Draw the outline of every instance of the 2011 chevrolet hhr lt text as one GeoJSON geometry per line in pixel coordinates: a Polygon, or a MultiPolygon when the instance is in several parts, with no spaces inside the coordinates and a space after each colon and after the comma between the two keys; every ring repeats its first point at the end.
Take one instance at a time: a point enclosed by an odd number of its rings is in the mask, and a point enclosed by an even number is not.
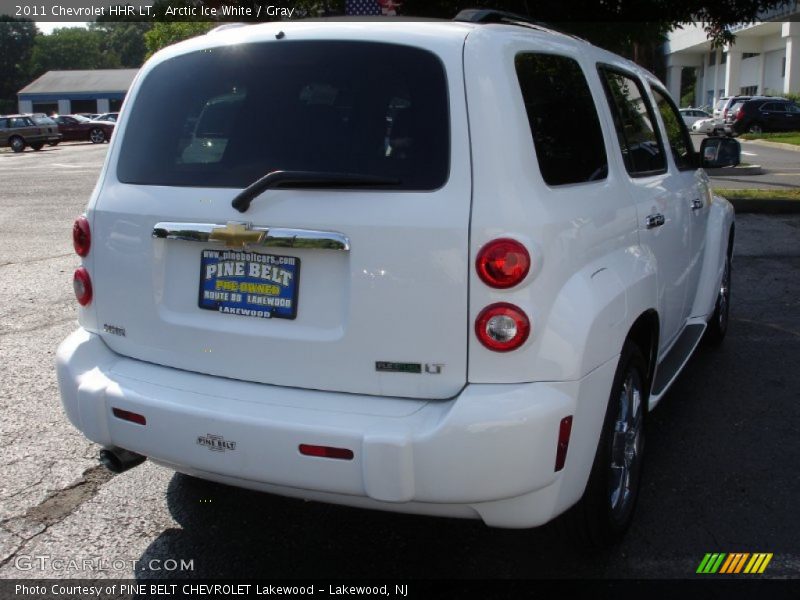
{"type": "Polygon", "coordinates": [[[543,524],[565,512],[592,546],[617,541],[631,521],[639,486],[647,419],[702,339],[721,342],[727,327],[734,218],[730,203],[715,196],[675,104],[655,77],[634,64],[570,36],[488,11],[469,11],[456,21],[311,21],[224,28],[160,51],[143,67],[132,85],[86,214],[74,223],[74,243],[83,263],[73,276],[81,327],[61,344],[57,354],[58,379],[66,415],[79,430],[103,447],[103,462],[119,471],[148,459],[191,476],[284,495],[383,510],[481,519],[490,526],[522,528],[543,524]]]}

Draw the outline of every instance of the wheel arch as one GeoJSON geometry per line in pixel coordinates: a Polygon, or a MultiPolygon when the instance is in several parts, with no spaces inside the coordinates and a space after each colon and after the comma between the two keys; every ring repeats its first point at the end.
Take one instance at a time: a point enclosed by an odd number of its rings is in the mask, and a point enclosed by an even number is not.
{"type": "Polygon", "coordinates": [[[656,365],[658,361],[658,347],[660,327],[659,315],[655,309],[648,309],[638,316],[630,328],[626,339],[635,343],[642,353],[647,364],[647,369],[645,386],[648,396],[654,377],[656,365]]]}

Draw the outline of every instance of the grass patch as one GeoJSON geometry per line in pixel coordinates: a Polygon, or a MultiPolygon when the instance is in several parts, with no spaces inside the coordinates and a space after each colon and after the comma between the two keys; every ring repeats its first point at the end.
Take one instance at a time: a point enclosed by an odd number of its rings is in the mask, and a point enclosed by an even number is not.
{"type": "Polygon", "coordinates": [[[729,189],[715,188],[714,193],[729,200],[785,200],[800,201],[800,190],[796,189],[785,190],[763,189],[729,189]]]}
{"type": "Polygon", "coordinates": [[[796,145],[800,145],[800,132],[782,132],[778,133],[766,133],[756,134],[746,133],[741,135],[739,139],[752,140],[761,139],[771,141],[796,145]]]}

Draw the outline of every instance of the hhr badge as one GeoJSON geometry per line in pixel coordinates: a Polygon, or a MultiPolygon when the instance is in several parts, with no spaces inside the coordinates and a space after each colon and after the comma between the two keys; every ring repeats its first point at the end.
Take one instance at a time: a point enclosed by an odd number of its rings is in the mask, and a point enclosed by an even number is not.
{"type": "Polygon", "coordinates": [[[234,451],[238,442],[225,440],[223,436],[208,434],[204,436],[198,436],[197,440],[197,444],[205,447],[212,451],[220,452],[224,452],[227,450],[234,451]]]}

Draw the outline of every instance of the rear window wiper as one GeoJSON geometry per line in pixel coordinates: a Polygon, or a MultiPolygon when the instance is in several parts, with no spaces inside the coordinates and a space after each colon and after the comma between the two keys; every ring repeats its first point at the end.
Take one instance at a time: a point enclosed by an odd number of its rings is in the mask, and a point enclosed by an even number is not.
{"type": "Polygon", "coordinates": [[[265,191],[272,188],[302,188],[306,189],[323,188],[343,188],[399,185],[401,180],[395,178],[349,173],[339,173],[308,171],[289,171],[277,170],[269,173],[248,186],[232,200],[231,205],[240,212],[247,211],[253,199],[265,191]]]}

